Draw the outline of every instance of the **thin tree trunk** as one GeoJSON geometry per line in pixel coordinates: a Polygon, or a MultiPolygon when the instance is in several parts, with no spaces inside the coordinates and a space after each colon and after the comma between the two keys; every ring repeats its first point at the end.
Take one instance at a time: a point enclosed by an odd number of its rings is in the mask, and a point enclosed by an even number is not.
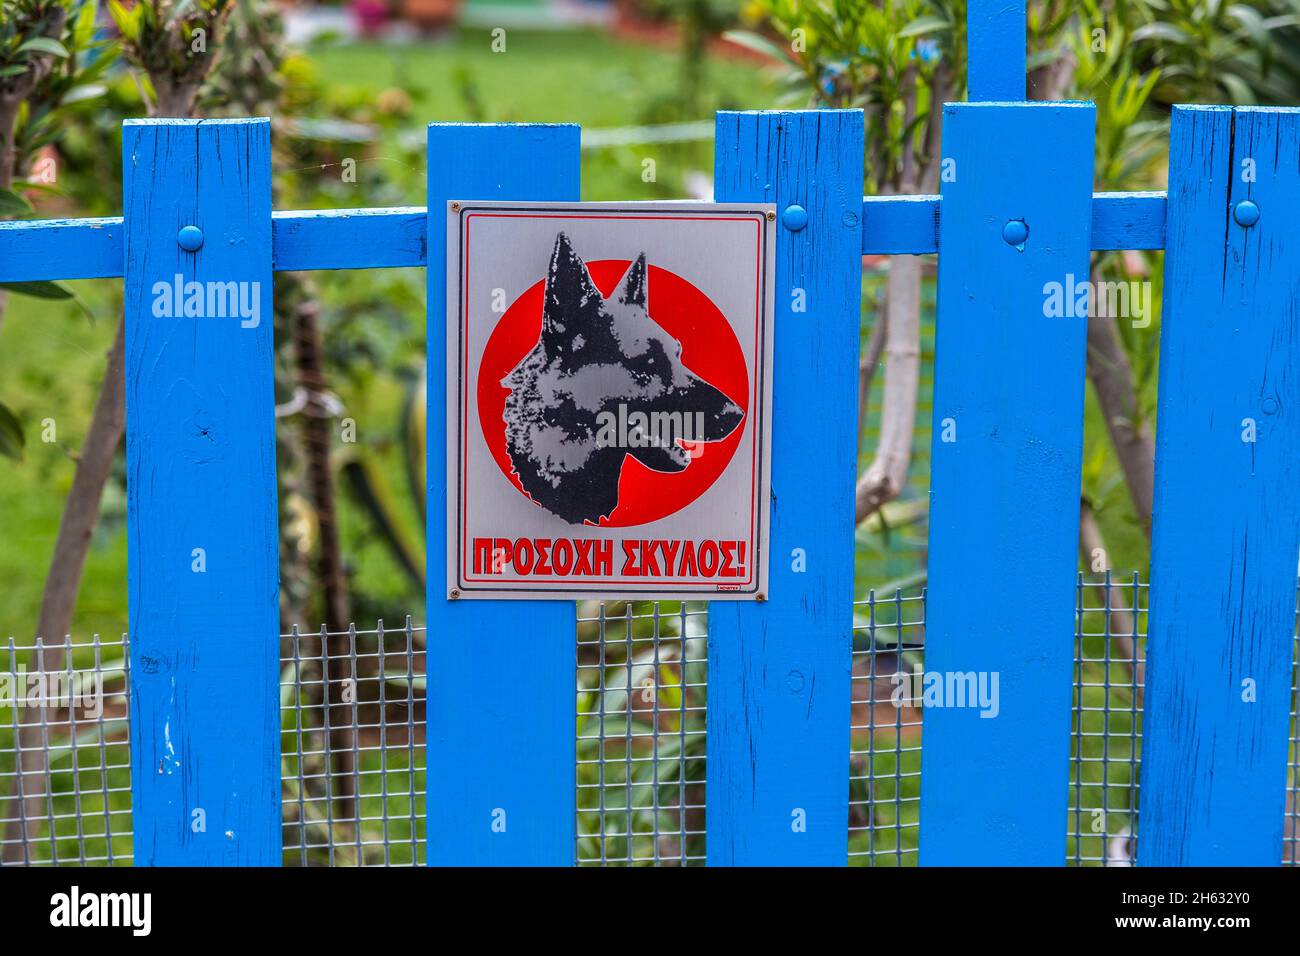
{"type": "Polygon", "coordinates": [[[915,256],[895,256],[891,259],[885,301],[884,390],[879,442],[873,460],[859,480],[856,492],[855,522],[859,524],[901,493],[905,486],[910,463],[915,421],[920,358],[920,293],[922,260],[915,256]]]}
{"type": "MultiPolygon", "coordinates": [[[[54,56],[38,56],[31,63],[26,73],[8,80],[9,91],[0,98],[0,188],[11,189],[17,171],[19,157],[16,138],[18,117],[24,104],[54,67],[55,61],[54,56]]],[[[42,36],[51,39],[61,37],[66,19],[66,10],[58,9],[54,13],[42,36]]],[[[2,326],[7,299],[6,290],[0,290],[0,326],[2,326]]]]}
{"type": "MultiPolygon", "coordinates": [[[[880,358],[878,334],[882,332],[885,374],[879,442],[871,462],[856,486],[855,523],[859,525],[889,501],[898,497],[904,490],[910,465],[919,386],[921,289],[924,260],[919,256],[898,255],[891,257],[885,297],[885,315],[873,331],[865,361],[860,363],[859,445],[863,441],[867,393],[880,358]]],[[[941,133],[941,105],[950,95],[950,78],[943,64],[935,71],[920,152],[910,138],[902,155],[897,187],[903,194],[937,190],[940,164],[937,160],[941,133]]],[[[904,126],[909,128],[917,109],[916,71],[908,71],[904,105],[904,126]]]]}
{"type": "MultiPolygon", "coordinates": [[[[63,513],[46,582],[36,630],[37,639],[46,643],[42,670],[50,672],[64,669],[64,639],[68,634],[86,558],[99,513],[102,495],[125,426],[123,374],[123,325],[119,324],[108,358],[103,381],[63,513]]],[[[3,859],[6,864],[23,860],[25,842],[36,839],[45,811],[47,784],[42,719],[49,725],[51,713],[44,708],[24,708],[17,732],[22,777],[15,778],[12,794],[23,793],[26,821],[26,839],[20,819],[10,819],[3,859]]]]}
{"type": "MultiPolygon", "coordinates": [[[[1087,373],[1098,399],[1139,523],[1149,539],[1152,513],[1154,447],[1149,428],[1138,422],[1135,381],[1132,368],[1119,337],[1115,317],[1091,316],[1088,323],[1087,344],[1087,373]]],[[[1065,97],[1074,79],[1077,64],[1071,51],[1064,46],[1055,61],[1030,73],[1028,83],[1030,99],[1055,101],[1065,97]]],[[[1094,269],[1091,277],[1096,289],[1100,274],[1094,269]]]]}
{"type": "Polygon", "coordinates": [[[324,652],[329,655],[329,684],[326,695],[330,714],[330,748],[333,758],[332,775],[338,786],[331,789],[339,801],[339,814],[344,820],[355,817],[355,732],[351,700],[356,700],[355,676],[352,669],[349,627],[350,615],[335,506],[334,477],[330,462],[331,416],[326,396],[319,325],[320,307],[307,289],[309,297],[294,309],[294,338],[300,386],[308,393],[302,417],[308,480],[316,509],[319,539],[317,570],[322,589],[325,618],[329,632],[342,632],[328,638],[324,652]]]}
{"type": "Polygon", "coordinates": [[[859,375],[859,396],[857,432],[859,449],[865,439],[866,424],[869,416],[869,406],[870,390],[883,353],[887,326],[886,315],[882,312],[873,328],[867,346],[866,354],[860,362],[859,375]]]}
{"type": "MultiPolygon", "coordinates": [[[[1130,683],[1134,689],[1137,710],[1141,710],[1144,698],[1145,674],[1145,662],[1136,641],[1137,630],[1134,610],[1121,598],[1118,603],[1112,602],[1112,596],[1122,589],[1108,588],[1103,584],[1093,585],[1109,615],[1110,631],[1130,672],[1130,683]]],[[[1108,552],[1093,510],[1086,501],[1081,502],[1080,549],[1085,568],[1093,568],[1096,554],[1100,553],[1105,569],[1110,570],[1108,552]]]]}
{"type": "MultiPolygon", "coordinates": [[[[1139,420],[1135,382],[1131,364],[1120,340],[1115,317],[1093,315],[1088,318],[1087,343],[1087,375],[1092,384],[1113,446],[1117,455],[1139,524],[1150,539],[1154,486],[1154,443],[1148,424],[1139,420]]],[[[1098,288],[1099,273],[1093,271],[1094,288],[1098,288]]]]}
{"type": "MultiPolygon", "coordinates": [[[[16,169],[16,160],[15,130],[19,103],[11,103],[7,100],[0,100],[0,189],[11,189],[16,169]]],[[[0,327],[2,327],[7,301],[7,291],[0,288],[0,327]]]]}

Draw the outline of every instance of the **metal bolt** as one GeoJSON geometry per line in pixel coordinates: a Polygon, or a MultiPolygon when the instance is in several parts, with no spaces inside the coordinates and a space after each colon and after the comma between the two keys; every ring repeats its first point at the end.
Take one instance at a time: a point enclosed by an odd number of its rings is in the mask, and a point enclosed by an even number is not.
{"type": "Polygon", "coordinates": [[[1029,232],[1027,225],[1022,219],[1012,219],[1005,224],[1002,233],[1003,238],[1009,245],[1020,247],[1026,242],[1029,232]]]}
{"type": "Polygon", "coordinates": [[[452,588],[449,592],[449,599],[453,600],[457,599],[461,596],[461,592],[457,589],[452,588]]]}
{"type": "Polygon", "coordinates": [[[1235,221],[1240,225],[1247,228],[1252,226],[1260,219],[1260,211],[1257,205],[1248,199],[1239,203],[1234,207],[1233,214],[1235,221]]]}
{"type": "Polygon", "coordinates": [[[195,252],[203,245],[204,237],[202,230],[198,227],[193,225],[188,225],[181,228],[178,233],[177,238],[178,243],[183,250],[190,252],[195,252]]]}
{"type": "Polygon", "coordinates": [[[770,210],[766,212],[766,217],[767,221],[771,222],[775,221],[776,217],[776,212],[770,210]]]}
{"type": "Polygon", "coordinates": [[[787,207],[782,214],[782,220],[784,225],[789,229],[794,232],[800,231],[806,227],[808,220],[808,213],[802,206],[795,204],[787,207]]]}
{"type": "Polygon", "coordinates": [[[760,602],[766,602],[767,598],[766,594],[762,592],[758,592],[756,595],[756,600],[760,602]]]}
{"type": "Polygon", "coordinates": [[[461,203],[457,201],[452,201],[450,204],[450,208],[453,213],[458,213],[461,209],[461,203]]]}

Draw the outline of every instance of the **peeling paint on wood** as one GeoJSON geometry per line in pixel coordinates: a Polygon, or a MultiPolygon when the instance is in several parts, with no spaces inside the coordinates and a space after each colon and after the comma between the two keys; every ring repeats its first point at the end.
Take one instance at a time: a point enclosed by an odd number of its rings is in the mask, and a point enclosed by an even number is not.
{"type": "Polygon", "coordinates": [[[853,573],[853,522],[856,455],[857,363],[860,317],[863,114],[858,110],[717,114],[716,200],[775,202],[779,211],[794,203],[808,211],[807,227],[797,232],[778,226],[776,257],[770,592],[764,603],[710,604],[707,730],[707,862],[711,865],[845,865],[847,858],[848,769],[853,573]],[[806,312],[794,309],[797,289],[803,289],[806,312]],[[805,570],[795,570],[795,553],[802,554],[805,570]]]}
{"type": "Polygon", "coordinates": [[[1168,228],[1157,418],[1151,597],[1143,741],[1138,862],[1143,865],[1277,865],[1281,862],[1300,525],[1300,252],[1295,225],[1300,217],[1300,110],[1211,107],[1176,107],[1172,118],[1168,228]],[[1262,211],[1257,223],[1247,229],[1234,221],[1233,208],[1248,199],[1262,211]]]}
{"type": "Polygon", "coordinates": [[[278,865],[281,858],[278,540],[272,340],[270,137],[268,120],[214,121],[130,121],[124,127],[125,356],[133,822],[136,865],[278,865]],[[172,284],[179,281],[237,283],[257,300],[260,322],[251,328],[235,316],[157,316],[155,283],[172,284]],[[201,227],[207,240],[197,252],[182,251],[176,234],[186,224],[201,227]]]}

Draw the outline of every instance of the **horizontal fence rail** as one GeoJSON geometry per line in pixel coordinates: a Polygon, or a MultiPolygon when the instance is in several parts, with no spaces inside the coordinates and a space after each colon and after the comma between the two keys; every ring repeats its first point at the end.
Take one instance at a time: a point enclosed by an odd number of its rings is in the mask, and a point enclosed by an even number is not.
{"type": "MultiPolygon", "coordinates": [[[[427,266],[425,206],[315,211],[280,211],[272,213],[272,266],[275,271],[304,271],[427,266]]],[[[123,277],[123,221],[121,217],[0,222],[0,282],[47,281],[123,277]]],[[[862,253],[867,255],[932,254],[939,249],[940,195],[864,197],[862,219],[862,253]]],[[[1092,250],[1156,250],[1164,247],[1166,198],[1164,192],[1094,192],[1092,202],[1092,250]]]]}

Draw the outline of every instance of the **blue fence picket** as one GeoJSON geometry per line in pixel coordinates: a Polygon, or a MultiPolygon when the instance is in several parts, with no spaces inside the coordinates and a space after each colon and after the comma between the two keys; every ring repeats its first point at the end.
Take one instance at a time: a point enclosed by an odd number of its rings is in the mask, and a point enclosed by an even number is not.
{"type": "Polygon", "coordinates": [[[945,106],[943,144],[950,171],[943,184],[934,393],[925,680],[943,680],[946,706],[925,705],[920,802],[920,860],[925,865],[1044,865],[1064,863],[1076,574],[1082,449],[1086,314],[1077,314],[1073,283],[1088,281],[1094,110],[1091,104],[970,104],[945,106]],[[965,676],[973,675],[986,700],[963,706],[954,694],[972,689],[965,676]],[[1058,283],[1064,314],[1054,314],[1047,283],[1058,283]]]}
{"type": "Polygon", "coordinates": [[[450,601],[446,568],[446,221],[448,200],[578,201],[579,197],[579,128],[575,125],[483,125],[431,124],[428,133],[428,507],[427,512],[428,698],[427,857],[430,865],[572,865],[575,855],[576,612],[572,601],[450,601]]]}
{"type": "Polygon", "coordinates": [[[1019,101],[1025,99],[1027,60],[1027,0],[968,0],[967,9],[968,86],[970,101],[1019,101]]]}
{"type": "Polygon", "coordinates": [[[139,865],[278,865],[281,858],[278,539],[273,372],[270,147],[268,120],[126,122],[123,131],[125,266],[125,390],[127,425],[128,574],[131,647],[131,743],[135,861],[139,865]]]}
{"type": "Polygon", "coordinates": [[[1295,239],[1300,212],[1300,111],[1181,106],[1173,114],[1158,406],[1150,620],[1143,742],[1138,861],[1144,865],[1277,865],[1281,862],[1300,526],[1300,248],[1295,239]]]}
{"type": "Polygon", "coordinates": [[[760,603],[717,602],[710,605],[707,730],[707,862],[711,865],[846,864],[853,561],[853,524],[856,445],[857,367],[860,315],[863,114],[858,110],[717,114],[715,188],[716,200],[775,202],[778,206],[769,596],[760,603]],[[808,212],[806,228],[792,228],[784,210],[796,204],[808,212]]]}

